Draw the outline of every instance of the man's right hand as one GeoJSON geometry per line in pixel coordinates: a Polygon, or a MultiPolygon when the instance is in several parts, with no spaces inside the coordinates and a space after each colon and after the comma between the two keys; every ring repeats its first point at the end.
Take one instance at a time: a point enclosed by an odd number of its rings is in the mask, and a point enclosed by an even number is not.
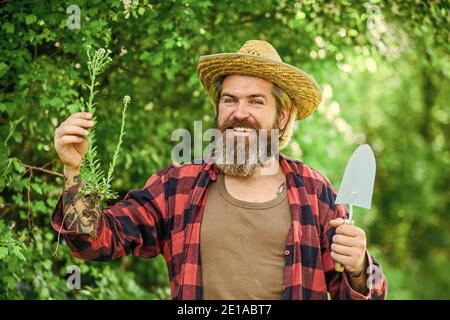
{"type": "Polygon", "coordinates": [[[55,129],[54,144],[56,152],[66,168],[77,170],[81,167],[82,161],[87,151],[88,147],[87,136],[88,138],[88,129],[93,127],[94,123],[92,120],[92,114],[85,112],[79,112],[71,115],[55,129]]]}

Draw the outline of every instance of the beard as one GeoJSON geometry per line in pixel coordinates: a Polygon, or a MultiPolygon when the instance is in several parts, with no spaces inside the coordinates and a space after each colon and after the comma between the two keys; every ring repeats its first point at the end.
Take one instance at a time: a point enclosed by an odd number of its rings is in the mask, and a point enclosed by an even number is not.
{"type": "Polygon", "coordinates": [[[263,166],[272,156],[278,156],[279,133],[277,121],[274,121],[271,127],[267,129],[261,128],[247,121],[240,121],[235,119],[226,122],[221,126],[217,126],[221,133],[221,137],[217,142],[213,153],[214,155],[215,163],[224,174],[236,177],[248,177],[254,174],[259,166],[263,166]],[[243,130],[239,128],[247,128],[243,130]]]}

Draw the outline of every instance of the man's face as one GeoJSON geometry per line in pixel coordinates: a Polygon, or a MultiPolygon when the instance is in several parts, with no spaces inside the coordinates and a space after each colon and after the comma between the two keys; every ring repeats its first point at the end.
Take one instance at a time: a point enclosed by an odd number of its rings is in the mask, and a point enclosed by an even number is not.
{"type": "Polygon", "coordinates": [[[276,101],[273,95],[273,84],[263,79],[247,76],[231,75],[224,79],[218,107],[217,126],[224,134],[223,154],[218,159],[219,167],[227,174],[235,176],[248,176],[254,173],[259,160],[264,159],[264,155],[269,154],[272,147],[271,141],[272,135],[274,139],[278,143],[278,133],[270,130],[273,129],[283,128],[286,123],[288,114],[287,111],[283,111],[277,120],[276,107],[276,101]],[[267,138],[264,137],[259,129],[267,129],[267,138]],[[244,157],[244,163],[240,162],[237,158],[240,155],[244,157]],[[227,149],[227,145],[233,146],[227,149]]]}
{"type": "MultiPolygon", "coordinates": [[[[226,77],[223,82],[222,91],[218,107],[218,114],[217,123],[220,130],[228,129],[239,125],[254,129],[268,129],[273,128],[275,120],[276,110],[276,103],[272,91],[273,84],[266,80],[254,77],[246,76],[232,75],[226,77]]],[[[241,132],[234,127],[235,135],[246,135],[241,132]]]]}

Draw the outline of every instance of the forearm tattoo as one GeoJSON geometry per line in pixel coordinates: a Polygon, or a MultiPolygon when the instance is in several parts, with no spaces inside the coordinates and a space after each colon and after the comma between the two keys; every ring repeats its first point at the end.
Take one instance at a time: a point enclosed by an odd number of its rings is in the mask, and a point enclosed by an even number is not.
{"type": "Polygon", "coordinates": [[[65,228],[71,231],[86,233],[88,233],[93,237],[95,237],[98,225],[98,222],[101,212],[98,202],[94,197],[82,195],[78,192],[82,185],[81,177],[78,175],[73,177],[72,184],[66,179],[66,186],[63,195],[63,206],[65,215],[64,224],[65,228]]]}

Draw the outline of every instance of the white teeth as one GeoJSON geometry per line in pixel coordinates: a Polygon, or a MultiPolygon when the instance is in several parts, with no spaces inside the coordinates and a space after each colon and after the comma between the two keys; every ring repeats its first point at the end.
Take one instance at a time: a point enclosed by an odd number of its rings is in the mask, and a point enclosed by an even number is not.
{"type": "Polygon", "coordinates": [[[249,129],[248,128],[240,127],[234,127],[233,130],[237,132],[247,132],[249,129]]]}

